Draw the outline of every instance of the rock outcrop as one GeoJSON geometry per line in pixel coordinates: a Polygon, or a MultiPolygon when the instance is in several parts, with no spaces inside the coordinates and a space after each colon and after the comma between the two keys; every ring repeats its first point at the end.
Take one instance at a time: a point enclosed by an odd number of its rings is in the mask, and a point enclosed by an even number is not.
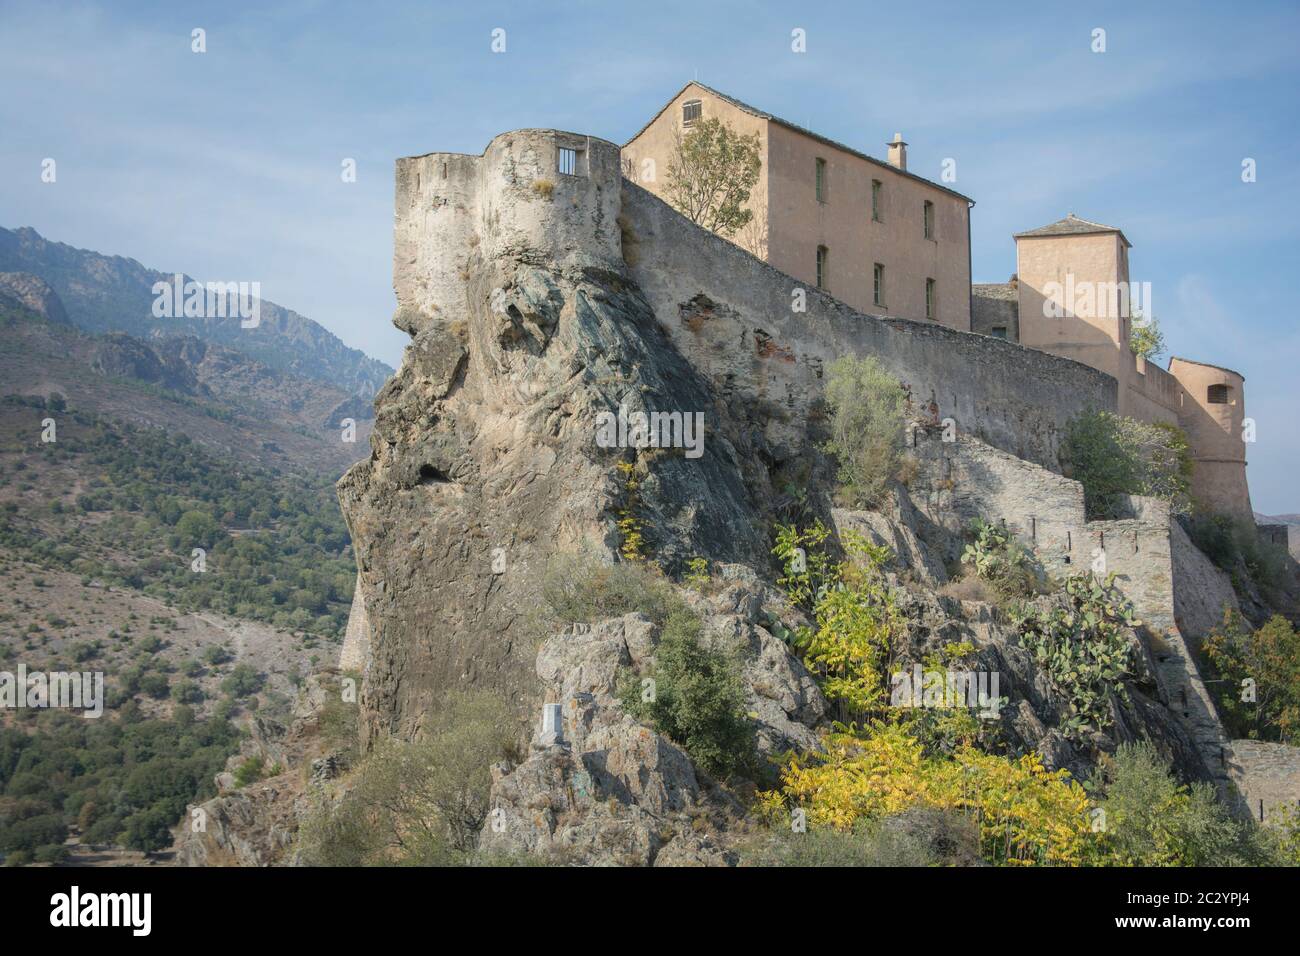
{"type": "Polygon", "coordinates": [[[26,309],[52,322],[60,324],[71,324],[62,302],[55,291],[41,277],[25,272],[0,272],[0,305],[8,304],[26,309]]]}
{"type": "Polygon", "coordinates": [[[239,751],[229,759],[226,770],[216,776],[218,795],[188,809],[175,837],[175,862],[182,866],[265,866],[294,865],[297,861],[296,840],[299,827],[312,807],[319,785],[343,774],[350,764],[347,753],[331,750],[320,734],[320,721],[328,696],[341,693],[340,675],[331,668],[310,675],[300,688],[286,725],[254,715],[239,751]],[[275,775],[238,788],[233,771],[249,757],[261,758],[263,767],[275,775]]]}
{"type": "MultiPolygon", "coordinates": [[[[737,861],[725,834],[743,818],[743,809],[733,795],[698,773],[684,749],[626,713],[619,699],[619,678],[650,665],[658,643],[659,629],[644,615],[630,614],[589,625],[574,625],[547,641],[537,655],[536,670],[548,702],[560,704],[563,720],[559,734],[535,735],[529,756],[518,766],[501,765],[493,770],[492,812],[479,844],[484,853],[535,853],[557,862],[653,865],[728,865],[737,861]]],[[[759,752],[768,756],[818,747],[815,729],[827,715],[827,704],[811,675],[762,624],[766,589],[752,581],[730,585],[711,597],[688,595],[704,623],[709,643],[739,662],[759,752]]]]}

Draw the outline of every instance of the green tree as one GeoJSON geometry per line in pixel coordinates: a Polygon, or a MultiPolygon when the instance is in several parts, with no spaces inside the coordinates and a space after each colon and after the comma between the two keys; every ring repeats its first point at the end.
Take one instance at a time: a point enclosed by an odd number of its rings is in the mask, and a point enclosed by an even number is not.
{"type": "Polygon", "coordinates": [[[666,195],[671,205],[694,222],[729,239],[752,220],[753,212],[744,208],[758,179],[761,164],[758,134],[741,135],[717,118],[700,120],[683,136],[677,135],[667,172],[666,195]]]}
{"type": "Polygon", "coordinates": [[[1065,472],[1083,485],[1087,515],[1090,520],[1106,520],[1127,517],[1124,496],[1141,495],[1159,498],[1168,502],[1175,513],[1187,513],[1192,508],[1189,494],[1192,462],[1186,436],[1178,427],[1165,423],[1146,423],[1105,411],[1088,411],[1068,421],[1060,455],[1065,472]]]}
{"type": "Polygon", "coordinates": [[[215,542],[220,531],[220,527],[211,515],[203,511],[191,510],[185,512],[176,523],[175,532],[183,547],[197,547],[210,548],[215,542]]]}
{"type": "Polygon", "coordinates": [[[855,504],[870,505],[877,501],[898,469],[904,429],[906,396],[899,383],[874,356],[861,358],[845,355],[832,362],[827,371],[826,401],[831,413],[830,421],[831,437],[826,446],[839,460],[839,478],[855,504]]]}
{"type": "Polygon", "coordinates": [[[754,753],[754,731],[746,715],[744,690],[737,662],[725,653],[702,644],[702,624],[695,612],[683,610],[672,613],[664,626],[653,661],[654,700],[643,701],[641,682],[630,673],[623,677],[620,695],[624,708],[683,746],[697,765],[710,774],[721,777],[752,766],[754,753]]]}
{"type": "Polygon", "coordinates": [[[1154,316],[1147,320],[1140,312],[1132,317],[1130,328],[1129,345],[1133,353],[1153,362],[1166,351],[1166,342],[1158,321],[1154,316]]]}
{"type": "Polygon", "coordinates": [[[1234,732],[1256,739],[1276,741],[1293,745],[1300,744],[1300,636],[1285,618],[1277,614],[1253,632],[1239,614],[1225,610],[1224,621],[1205,639],[1203,650],[1206,660],[1223,682],[1217,684],[1219,709],[1234,732]]]}
{"type": "Polygon", "coordinates": [[[414,865],[445,865],[468,861],[490,808],[491,765],[514,754],[518,727],[504,702],[489,693],[455,693],[428,723],[432,730],[426,738],[413,742],[392,740],[379,744],[355,773],[353,789],[336,804],[322,804],[306,819],[300,832],[300,848],[311,865],[351,865],[395,863],[414,865]]]}
{"type": "Polygon", "coordinates": [[[257,693],[262,687],[264,683],[264,676],[250,665],[241,663],[236,665],[222,682],[221,690],[232,698],[239,699],[245,698],[257,693]]]}
{"type": "Polygon", "coordinates": [[[172,839],[170,828],[176,821],[175,816],[162,807],[151,807],[133,814],[127,818],[123,835],[123,842],[127,847],[149,853],[161,850],[171,845],[172,839]]]}
{"type": "Polygon", "coordinates": [[[1262,865],[1272,862],[1266,837],[1249,821],[1236,822],[1218,802],[1212,787],[1202,782],[1190,787],[1180,785],[1151,743],[1121,744],[1110,763],[1089,783],[1105,816],[1095,847],[1100,864],[1124,866],[1225,866],[1262,865]]]}

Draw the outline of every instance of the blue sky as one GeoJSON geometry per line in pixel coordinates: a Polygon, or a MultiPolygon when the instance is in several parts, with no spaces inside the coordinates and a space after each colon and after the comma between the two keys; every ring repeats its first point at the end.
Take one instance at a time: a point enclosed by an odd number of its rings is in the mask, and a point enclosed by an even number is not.
{"type": "Polygon", "coordinates": [[[926,4],[702,2],[637,5],[605,2],[475,3],[29,3],[0,0],[0,226],[32,225],[47,237],[210,279],[261,281],[263,295],[316,319],[354,346],[396,365],[405,336],[390,327],[393,158],[437,149],[478,153],[496,133],[525,126],[561,127],[624,142],[687,80],[693,78],[877,156],[895,129],[906,134],[911,170],[936,179],[942,158],[957,159],[957,189],[972,197],[975,281],[1004,281],[1015,268],[1011,233],[1075,214],[1122,227],[1131,241],[1133,279],[1153,284],[1155,308],[1174,353],[1235,368],[1247,376],[1247,413],[1259,422],[1248,475],[1258,511],[1300,511],[1299,336],[1294,285],[1300,270],[1297,93],[1300,88],[1300,5],[1078,3],[926,4]],[[358,182],[342,184],[339,164],[348,156],[358,161],[358,182]],[[57,184],[39,182],[44,157],[58,161],[57,184]],[[207,53],[189,52],[194,27],[207,30],[207,53]],[[490,52],[491,30],[506,29],[507,53],[490,52]],[[1241,182],[1242,158],[1257,160],[1258,182],[1241,182]],[[807,31],[807,53],[791,53],[790,32],[807,31]],[[1091,32],[1106,29],[1107,52],[1091,53],[1091,32]]]}

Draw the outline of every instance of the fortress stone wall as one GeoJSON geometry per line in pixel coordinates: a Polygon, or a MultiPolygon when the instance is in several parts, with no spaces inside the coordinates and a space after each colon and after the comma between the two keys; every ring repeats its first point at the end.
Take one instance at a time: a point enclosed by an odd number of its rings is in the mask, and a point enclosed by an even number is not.
{"type": "Polygon", "coordinates": [[[1222,618],[1223,604],[1237,605],[1227,578],[1194,548],[1162,500],[1136,496],[1129,498],[1126,518],[1094,522],[1086,519],[1083,488],[1079,483],[963,435],[944,442],[941,429],[916,428],[909,437],[912,450],[923,466],[908,490],[916,509],[954,541],[976,519],[1001,524],[1034,554],[1044,571],[1057,580],[1095,570],[1099,575],[1112,574],[1143,623],[1151,668],[1159,686],[1161,699],[1178,718],[1197,747],[1208,774],[1227,792],[1226,738],[1193,653],[1208,630],[1222,618]]]}
{"type": "Polygon", "coordinates": [[[441,310],[462,308],[468,262],[513,254],[562,269],[596,269],[625,274],[639,286],[674,345],[729,396],[783,409],[768,438],[774,448],[793,451],[820,396],[824,366],[841,354],[876,355],[901,378],[918,410],[936,420],[949,417],[999,448],[1054,469],[1064,422],[1085,408],[1118,409],[1117,384],[1112,377],[1069,359],[930,323],[866,315],[784,274],[731,243],[691,223],[657,197],[622,178],[618,146],[592,137],[550,130],[520,130],[495,137],[481,157],[439,152],[398,160],[396,180],[394,284],[399,306],[396,323],[413,334],[441,310]],[[573,150],[575,175],[558,172],[561,149],[573,150]]]}
{"type": "Polygon", "coordinates": [[[778,449],[798,446],[819,397],[825,367],[841,354],[875,355],[904,383],[919,414],[937,421],[949,417],[998,448],[1056,469],[1057,450],[1066,421],[1086,408],[1116,410],[1116,380],[1096,370],[1067,359],[933,323],[866,315],[780,272],[731,243],[695,225],[649,192],[624,182],[622,211],[624,250],[633,276],[678,349],[725,391],[743,401],[781,407],[787,428],[774,425],[769,438],[778,449]]]}

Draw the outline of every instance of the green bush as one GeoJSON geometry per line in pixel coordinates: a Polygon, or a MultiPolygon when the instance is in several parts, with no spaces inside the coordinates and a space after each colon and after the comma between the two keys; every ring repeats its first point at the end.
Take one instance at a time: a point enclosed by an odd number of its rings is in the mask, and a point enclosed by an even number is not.
{"type": "Polygon", "coordinates": [[[649,675],[654,679],[653,700],[643,700],[641,680],[630,671],[622,677],[619,695],[625,709],[684,747],[696,765],[711,775],[725,777],[733,772],[755,769],[754,729],[746,714],[745,694],[737,662],[721,651],[703,646],[701,621],[692,611],[680,610],[673,613],[664,624],[649,675]]]}
{"type": "Polygon", "coordinates": [[[1095,847],[1100,864],[1124,866],[1251,866],[1277,863],[1268,835],[1248,821],[1235,821],[1218,801],[1210,784],[1179,785],[1153,745],[1145,741],[1121,746],[1108,765],[1089,783],[1105,816],[1095,847]]]}
{"type": "Polygon", "coordinates": [[[415,742],[387,741],[379,745],[356,770],[350,791],[334,805],[324,801],[309,816],[300,830],[299,847],[309,865],[446,865],[470,862],[489,809],[490,767],[502,759],[517,758],[518,726],[505,703],[491,694],[476,692],[453,695],[440,711],[430,716],[427,726],[437,728],[428,736],[415,742]]]}
{"type": "Polygon", "coordinates": [[[860,821],[849,831],[822,826],[800,833],[782,829],[766,831],[741,848],[742,863],[746,865],[781,867],[917,867],[975,865],[980,861],[979,829],[972,817],[935,808],[915,807],[880,821],[860,821]]]}
{"type": "Polygon", "coordinates": [[[263,778],[265,774],[265,762],[263,756],[255,755],[247,758],[237,767],[233,776],[236,786],[242,788],[263,778]]]}
{"type": "Polygon", "coordinates": [[[825,446],[839,461],[839,478],[848,497],[857,505],[871,505],[877,501],[898,469],[905,422],[906,395],[899,383],[873,355],[862,359],[843,355],[829,365],[825,398],[830,414],[830,439],[825,446]]]}
{"type": "Polygon", "coordinates": [[[200,686],[194,681],[190,679],[184,679],[177,682],[171,689],[171,698],[179,704],[199,704],[204,700],[205,696],[200,686]]]}
{"type": "Polygon", "coordinates": [[[203,655],[203,659],[209,666],[219,666],[232,660],[233,656],[228,649],[220,645],[212,644],[205,648],[203,655]]]}
{"type": "Polygon", "coordinates": [[[1174,513],[1188,513],[1192,507],[1189,493],[1192,464],[1186,436],[1175,426],[1164,423],[1151,424],[1103,411],[1086,412],[1067,423],[1060,456],[1065,473],[1083,485],[1088,520],[1103,520],[1127,517],[1124,496],[1143,495],[1168,501],[1174,513]]]}
{"type": "Polygon", "coordinates": [[[1300,635],[1285,618],[1276,614],[1260,628],[1252,630],[1239,614],[1228,610],[1220,625],[1213,630],[1203,643],[1203,658],[1217,681],[1212,682],[1220,715],[1234,736],[1300,745],[1300,635]],[[1242,701],[1246,680],[1253,682],[1253,699],[1242,701]]]}
{"type": "Polygon", "coordinates": [[[1233,581],[1234,587],[1240,589],[1244,586],[1243,575],[1271,596],[1285,585],[1289,557],[1285,549],[1262,540],[1254,523],[1242,517],[1212,512],[1198,512],[1184,522],[1187,531],[1194,544],[1222,570],[1229,574],[1233,581]]]}
{"type": "Polygon", "coordinates": [[[644,614],[660,625],[676,610],[684,605],[669,583],[657,570],[643,562],[625,562],[606,564],[593,557],[578,555],[557,555],[548,565],[542,584],[542,602],[550,620],[557,624],[586,623],[635,612],[644,614]]]}
{"type": "Polygon", "coordinates": [[[259,692],[265,681],[265,677],[250,665],[241,663],[236,665],[222,682],[221,687],[222,692],[237,700],[249,697],[259,692]]]}

